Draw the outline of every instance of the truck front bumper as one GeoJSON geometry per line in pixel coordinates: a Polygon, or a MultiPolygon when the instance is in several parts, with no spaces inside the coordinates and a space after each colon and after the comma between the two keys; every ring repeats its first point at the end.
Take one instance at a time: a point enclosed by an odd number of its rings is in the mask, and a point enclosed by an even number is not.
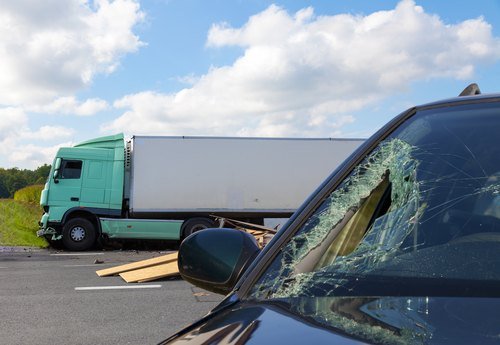
{"type": "Polygon", "coordinates": [[[38,237],[42,237],[42,236],[54,241],[59,240],[62,238],[62,235],[57,232],[55,228],[49,227],[45,228],[43,228],[39,229],[36,233],[38,237]]]}
{"type": "Polygon", "coordinates": [[[49,213],[45,212],[42,216],[40,221],[39,224],[40,228],[36,233],[38,237],[43,237],[49,238],[49,236],[51,240],[58,240],[62,238],[62,235],[57,231],[55,227],[51,226],[48,221],[49,217],[49,213]]]}
{"type": "Polygon", "coordinates": [[[36,233],[38,237],[41,237],[47,235],[56,235],[56,233],[55,229],[48,227],[50,228],[43,228],[39,229],[36,233]]]}

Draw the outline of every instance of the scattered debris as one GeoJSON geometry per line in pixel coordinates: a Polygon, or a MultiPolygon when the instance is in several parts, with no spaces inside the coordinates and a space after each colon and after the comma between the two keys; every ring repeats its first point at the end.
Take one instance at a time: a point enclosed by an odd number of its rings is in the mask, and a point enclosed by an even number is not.
{"type": "MultiPolygon", "coordinates": [[[[101,277],[118,275],[128,283],[142,283],[164,278],[178,276],[179,272],[177,264],[178,252],[176,251],[169,254],[150,259],[104,269],[96,271],[96,274],[101,277]]],[[[225,218],[217,218],[221,226],[228,225],[233,227],[238,230],[247,232],[253,235],[261,247],[264,247],[276,232],[276,230],[262,226],[238,221],[225,218]]],[[[101,264],[103,261],[96,259],[93,264],[101,264]]],[[[205,292],[201,292],[197,294],[202,294],[205,292]]]]}
{"type": "Polygon", "coordinates": [[[157,265],[177,261],[177,257],[178,253],[174,252],[169,254],[154,258],[123,265],[113,267],[97,271],[96,272],[99,277],[108,276],[116,275],[121,273],[135,270],[157,265]]]}
{"type": "Polygon", "coordinates": [[[212,215],[219,223],[219,227],[223,227],[227,225],[236,229],[242,231],[246,232],[254,236],[260,247],[263,248],[272,238],[276,234],[277,230],[267,227],[260,225],[249,223],[227,218],[220,217],[212,215]]]}
{"type": "Polygon", "coordinates": [[[141,283],[143,282],[147,282],[163,278],[175,276],[179,275],[178,265],[176,260],[171,262],[135,270],[121,273],[118,275],[128,283],[137,282],[141,283]]]}
{"type": "Polygon", "coordinates": [[[120,275],[127,283],[135,282],[145,282],[167,277],[179,275],[179,272],[177,266],[177,262],[178,252],[174,252],[169,254],[154,258],[118,266],[96,271],[96,274],[101,277],[106,276],[120,275]]]}
{"type": "Polygon", "coordinates": [[[196,297],[209,296],[210,294],[211,293],[203,292],[196,292],[192,294],[196,297]]]}

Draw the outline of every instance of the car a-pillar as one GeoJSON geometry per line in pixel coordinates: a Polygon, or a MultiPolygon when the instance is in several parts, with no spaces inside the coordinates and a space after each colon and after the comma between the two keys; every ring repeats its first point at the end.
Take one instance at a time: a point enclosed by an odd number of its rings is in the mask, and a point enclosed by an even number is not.
{"type": "Polygon", "coordinates": [[[216,223],[211,219],[203,217],[194,217],[196,218],[192,218],[185,220],[183,224],[181,229],[182,239],[186,238],[187,237],[193,233],[204,229],[216,227],[216,223]]]}
{"type": "Polygon", "coordinates": [[[63,245],[67,250],[74,251],[84,251],[92,248],[95,244],[98,236],[97,229],[97,219],[93,216],[86,214],[73,214],[65,221],[62,232],[62,241],[63,245]]]}

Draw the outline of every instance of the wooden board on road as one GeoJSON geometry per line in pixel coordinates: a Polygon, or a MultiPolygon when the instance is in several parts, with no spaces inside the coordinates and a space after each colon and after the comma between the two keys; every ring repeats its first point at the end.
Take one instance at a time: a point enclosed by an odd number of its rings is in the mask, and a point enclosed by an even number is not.
{"type": "Polygon", "coordinates": [[[131,271],[125,272],[119,274],[127,283],[140,282],[146,282],[162,278],[168,277],[175,276],[179,274],[177,263],[177,260],[172,262],[166,263],[144,268],[131,271]]]}
{"type": "Polygon", "coordinates": [[[172,263],[177,267],[178,252],[174,252],[169,254],[151,259],[143,260],[137,262],[113,267],[96,271],[96,274],[101,277],[105,276],[109,276],[119,274],[125,272],[141,269],[157,265],[172,263]]]}

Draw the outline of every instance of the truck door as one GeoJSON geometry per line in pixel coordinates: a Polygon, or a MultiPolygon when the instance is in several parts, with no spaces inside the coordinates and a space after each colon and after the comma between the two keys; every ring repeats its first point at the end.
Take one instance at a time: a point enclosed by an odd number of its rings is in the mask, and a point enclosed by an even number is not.
{"type": "Polygon", "coordinates": [[[109,207],[109,202],[105,205],[106,179],[106,174],[107,170],[106,168],[107,162],[98,160],[89,160],[83,170],[83,177],[81,199],[82,206],[102,208],[109,207]]]}
{"type": "Polygon", "coordinates": [[[61,166],[57,177],[53,180],[50,192],[50,199],[54,205],[66,205],[70,208],[79,206],[80,201],[82,169],[83,162],[81,160],[65,159],[61,159],[61,166]]]}

